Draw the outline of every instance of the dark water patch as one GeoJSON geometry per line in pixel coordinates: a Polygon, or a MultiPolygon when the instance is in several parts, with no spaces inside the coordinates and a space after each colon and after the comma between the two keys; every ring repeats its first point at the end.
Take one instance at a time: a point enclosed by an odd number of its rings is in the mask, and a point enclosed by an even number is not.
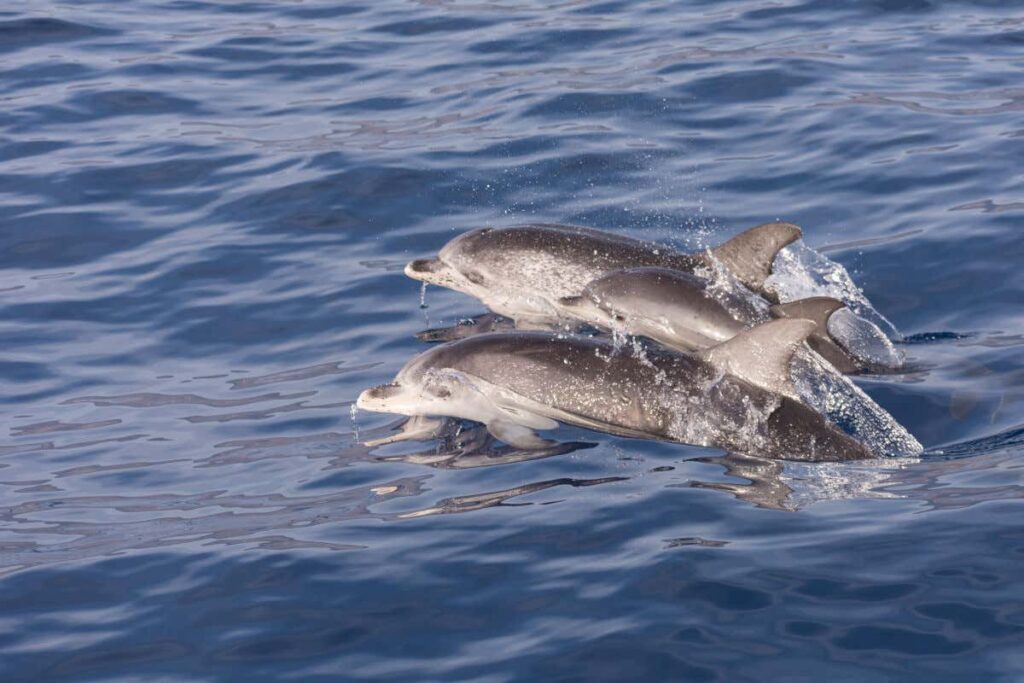
{"type": "Polygon", "coordinates": [[[566,655],[548,663],[543,670],[533,669],[526,672],[527,678],[544,677],[560,681],[657,679],[667,677],[688,681],[713,681],[720,678],[714,669],[695,665],[683,657],[666,650],[659,650],[656,644],[644,644],[625,636],[610,634],[589,642],[568,646],[566,655]]]}
{"type": "Polygon", "coordinates": [[[75,211],[67,212],[56,210],[17,217],[19,229],[0,232],[0,266],[23,268],[65,268],[76,264],[87,263],[116,252],[132,249],[159,236],[160,232],[119,222],[105,212],[75,211]]]}
{"type": "Polygon", "coordinates": [[[57,150],[68,145],[70,143],[52,140],[36,140],[20,141],[6,140],[0,142],[0,162],[4,162],[38,155],[57,150]]]}
{"type": "Polygon", "coordinates": [[[452,181],[443,174],[419,169],[391,167],[370,167],[348,171],[313,181],[297,183],[277,188],[218,207],[214,216],[251,222],[253,230],[303,234],[325,232],[355,240],[366,226],[373,225],[378,229],[385,229],[385,221],[395,221],[392,227],[400,227],[400,221],[413,221],[417,211],[421,212],[447,195],[456,201],[462,194],[452,187],[452,181]],[[328,205],[316,204],[313,198],[330,198],[328,205]],[[396,206],[406,206],[410,213],[393,211],[396,206]]]}
{"type": "MultiPolygon", "coordinates": [[[[252,38],[242,41],[224,41],[215,45],[195,49],[188,52],[190,56],[201,59],[214,60],[222,64],[217,69],[219,75],[225,78],[262,77],[273,76],[295,81],[322,79],[351,73],[360,67],[352,63],[331,59],[320,50],[306,51],[294,49],[281,53],[281,39],[265,38],[252,38]]],[[[190,68],[194,72],[203,70],[200,64],[195,64],[190,68]]],[[[181,69],[173,65],[169,65],[169,69],[181,69]]]]}
{"type": "Polygon", "coordinates": [[[25,17],[0,21],[0,51],[5,53],[48,44],[71,42],[117,33],[109,28],[102,28],[51,17],[25,17]]]}
{"type": "Polygon", "coordinates": [[[652,97],[633,93],[609,94],[574,92],[549,98],[526,112],[527,116],[533,115],[548,118],[577,114],[584,111],[609,115],[650,114],[660,109],[660,104],[652,97]]]}
{"type": "Polygon", "coordinates": [[[766,593],[726,583],[713,581],[698,581],[684,587],[676,593],[676,598],[706,602],[715,608],[729,612],[735,611],[740,612],[763,609],[769,607],[773,601],[770,595],[766,593]]]}
{"type": "Polygon", "coordinates": [[[821,623],[802,621],[793,621],[785,624],[783,627],[786,633],[799,637],[812,638],[819,638],[827,633],[830,628],[826,625],[821,623]]]}
{"type": "MultiPolygon", "coordinates": [[[[271,64],[252,70],[252,75],[259,77],[272,75],[290,82],[309,80],[329,80],[335,77],[351,74],[359,69],[356,65],[342,62],[320,62],[301,60],[293,63],[271,64]]],[[[224,75],[230,77],[240,77],[248,74],[244,71],[224,70],[224,75]]]]}
{"type": "Polygon", "coordinates": [[[76,122],[101,118],[146,115],[166,115],[196,114],[204,110],[199,102],[173,94],[156,91],[136,89],[109,90],[81,93],[70,98],[66,103],[70,108],[65,116],[56,115],[52,117],[55,121],[66,123],[76,122]]]}
{"type": "Polygon", "coordinates": [[[702,101],[713,96],[717,101],[728,102],[753,102],[783,97],[815,81],[815,78],[785,71],[773,70],[753,70],[746,72],[717,75],[695,80],[687,85],[686,91],[702,101]]]}
{"type": "Polygon", "coordinates": [[[4,360],[0,360],[0,377],[4,378],[7,382],[18,383],[36,381],[47,378],[52,376],[52,369],[45,364],[22,361],[4,360]]]}
{"type": "Polygon", "coordinates": [[[937,9],[938,5],[934,0],[872,0],[871,6],[885,12],[926,12],[937,9]]]}
{"type": "Polygon", "coordinates": [[[910,584],[896,584],[869,586],[857,585],[853,586],[834,581],[823,579],[814,579],[807,582],[796,591],[810,597],[825,597],[831,601],[838,600],[850,600],[858,602],[887,602],[899,599],[915,591],[915,586],[910,584]]]}
{"type": "Polygon", "coordinates": [[[958,630],[972,633],[985,638],[1003,638],[1017,636],[1024,632],[1024,626],[1009,624],[999,619],[997,610],[979,608],[971,605],[952,603],[932,603],[918,606],[915,611],[922,615],[930,618],[947,622],[958,630]]]}
{"type": "Polygon", "coordinates": [[[367,7],[352,3],[347,3],[343,5],[329,4],[318,6],[297,5],[293,7],[279,7],[276,9],[284,15],[307,19],[332,19],[360,13],[366,11],[367,7]]]}
{"type": "Polygon", "coordinates": [[[390,111],[401,110],[413,104],[409,98],[401,97],[371,97],[369,98],[345,102],[337,106],[334,111],[390,111]]]}
{"type": "Polygon", "coordinates": [[[989,37],[988,41],[997,44],[1004,44],[1015,48],[1020,45],[1024,45],[1024,30],[1018,30],[1016,31],[1003,31],[996,33],[989,37]]]}
{"type": "Polygon", "coordinates": [[[921,655],[939,655],[950,656],[962,653],[970,649],[972,645],[967,641],[951,639],[941,634],[915,631],[907,628],[884,626],[859,626],[831,641],[839,648],[856,651],[888,651],[910,656],[921,655]]]}
{"type": "Polygon", "coordinates": [[[576,29],[561,31],[529,31],[515,38],[508,38],[478,41],[468,45],[467,49],[470,54],[489,56],[488,63],[499,63],[507,66],[534,63],[584,47],[589,50],[598,45],[613,42],[629,34],[625,29],[576,29]]]}
{"type": "Polygon", "coordinates": [[[410,37],[440,33],[457,33],[482,29],[491,26],[495,22],[476,18],[452,16],[439,16],[435,17],[426,17],[389,23],[374,27],[372,31],[410,37]]]}

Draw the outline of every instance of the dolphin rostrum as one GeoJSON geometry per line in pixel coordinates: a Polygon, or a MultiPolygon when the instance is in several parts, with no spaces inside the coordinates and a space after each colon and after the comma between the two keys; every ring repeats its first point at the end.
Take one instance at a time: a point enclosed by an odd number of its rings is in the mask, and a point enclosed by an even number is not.
{"type": "Polygon", "coordinates": [[[732,276],[749,289],[772,298],[765,285],[777,252],[801,236],[800,228],[790,223],[777,222],[759,225],[744,232],[708,252],[685,254],[669,248],[609,233],[576,226],[543,224],[473,230],[451,240],[441,250],[437,258],[414,260],[406,266],[405,273],[413,279],[454,289],[478,298],[495,312],[513,319],[522,326],[548,326],[559,320],[558,300],[563,297],[579,295],[588,283],[612,271],[647,266],[691,272],[721,264],[732,276]]]}
{"type": "Polygon", "coordinates": [[[612,272],[587,284],[581,295],[559,299],[560,310],[595,326],[631,335],[645,336],[671,348],[688,351],[704,349],[727,340],[753,325],[772,318],[792,318],[812,320],[817,326],[808,339],[808,344],[841,372],[850,373],[865,369],[859,361],[829,336],[827,322],[832,313],[845,306],[841,301],[826,297],[817,297],[771,306],[768,317],[743,297],[713,288],[707,280],[678,270],[646,267],[612,272]]]}
{"type": "Polygon", "coordinates": [[[484,423],[491,435],[518,448],[546,448],[552,444],[534,432],[555,428],[559,422],[623,436],[660,439],[771,457],[811,461],[848,460],[876,457],[867,447],[846,434],[796,398],[788,367],[792,355],[816,326],[806,320],[776,320],[751,329],[696,355],[653,349],[638,352],[617,347],[607,340],[532,332],[488,333],[436,346],[413,358],[398,374],[393,382],[363,391],[356,404],[363,409],[414,416],[450,416],[484,423]]]}

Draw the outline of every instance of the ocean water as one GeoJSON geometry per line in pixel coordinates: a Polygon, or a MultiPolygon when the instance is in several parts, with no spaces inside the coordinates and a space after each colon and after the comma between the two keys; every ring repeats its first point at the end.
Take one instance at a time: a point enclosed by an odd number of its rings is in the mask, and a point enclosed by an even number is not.
{"type": "Polygon", "coordinates": [[[1024,676],[1024,190],[1024,14],[1016,3],[993,0],[733,0],[678,3],[497,0],[23,2],[0,10],[0,681],[785,681],[1021,680],[1024,676]],[[351,411],[360,389],[388,380],[423,344],[414,333],[484,311],[454,291],[422,290],[400,270],[467,228],[537,221],[579,223],[686,248],[713,244],[748,226],[775,218],[801,224],[806,244],[844,266],[901,336],[908,370],[858,383],[927,447],[922,457],[843,465],[782,463],[563,428],[567,445],[535,460],[495,447],[473,431],[435,446],[369,448],[359,442],[387,434],[394,417],[351,411]]]}

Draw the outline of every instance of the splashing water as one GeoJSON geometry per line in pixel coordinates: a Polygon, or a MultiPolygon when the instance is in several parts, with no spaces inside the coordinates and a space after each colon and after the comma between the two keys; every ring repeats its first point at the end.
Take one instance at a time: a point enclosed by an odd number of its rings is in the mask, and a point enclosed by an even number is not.
{"type": "Polygon", "coordinates": [[[829,334],[849,352],[869,365],[878,368],[897,369],[903,364],[904,357],[891,340],[900,340],[902,336],[894,325],[874,308],[844,267],[799,240],[781,250],[775,260],[772,274],[766,282],[767,287],[775,291],[783,303],[815,296],[829,296],[844,302],[847,308],[832,315],[828,323],[829,334]]]}
{"type": "Polygon", "coordinates": [[[894,418],[848,378],[839,373],[829,363],[810,351],[796,353],[791,368],[794,383],[802,400],[825,416],[832,422],[878,454],[890,457],[918,456],[923,450],[922,445],[894,418]]]}
{"type": "Polygon", "coordinates": [[[748,325],[756,324],[770,320],[769,303],[760,295],[745,287],[719,259],[710,249],[705,252],[708,265],[695,269],[694,274],[704,280],[707,284],[706,292],[722,305],[734,318],[748,325]]]}
{"type": "Polygon", "coordinates": [[[651,360],[647,353],[647,346],[637,337],[631,335],[628,340],[630,351],[634,357],[647,367],[655,371],[655,384],[659,386],[665,386],[671,384],[665,369],[657,365],[651,360]]]}
{"type": "MultiPolygon", "coordinates": [[[[874,368],[896,369],[902,366],[905,357],[890,340],[902,338],[894,325],[875,310],[843,266],[798,241],[780,251],[773,266],[773,272],[766,282],[768,288],[776,292],[783,303],[815,296],[830,296],[844,302],[848,308],[835,312],[828,320],[828,333],[850,353],[874,368]]],[[[749,325],[760,324],[771,319],[768,302],[761,296],[744,287],[708,249],[708,265],[694,272],[707,282],[707,291],[737,319],[749,325]]]]}
{"type": "MultiPolygon", "coordinates": [[[[776,396],[766,401],[752,400],[741,386],[728,380],[721,372],[708,380],[700,392],[718,406],[728,406],[727,410],[716,411],[713,415],[703,411],[704,403],[694,394],[687,399],[693,409],[675,412],[667,433],[673,438],[684,443],[710,446],[709,434],[727,435],[737,443],[745,444],[747,449],[754,453],[770,449],[772,436],[766,429],[770,415],[779,407],[780,399],[776,396]]],[[[670,395],[674,390],[671,383],[664,388],[670,395]]],[[[676,397],[668,396],[665,401],[673,401],[676,397]]]]}
{"type": "Polygon", "coordinates": [[[357,418],[358,409],[357,405],[353,402],[349,409],[352,432],[352,443],[357,444],[361,442],[358,425],[357,418]]]}
{"type": "Polygon", "coordinates": [[[904,355],[877,325],[858,316],[849,309],[840,309],[830,316],[827,324],[829,335],[852,355],[880,368],[897,369],[901,367],[905,359],[904,355]]]}
{"type": "Polygon", "coordinates": [[[875,460],[837,463],[831,462],[816,463],[784,462],[778,478],[791,490],[787,503],[790,509],[798,510],[820,501],[830,501],[854,499],[894,499],[900,496],[882,487],[893,481],[894,474],[904,470],[918,461],[913,459],[879,461],[875,460]]]}
{"type": "MultiPolygon", "coordinates": [[[[843,266],[798,240],[782,249],[776,257],[772,274],[765,283],[768,288],[775,291],[783,303],[815,296],[829,296],[844,302],[850,310],[863,320],[855,324],[873,325],[891,339],[900,340],[902,336],[894,325],[874,308],[843,266]]],[[[862,333],[868,337],[877,336],[872,331],[862,333]]]]}
{"type": "Polygon", "coordinates": [[[613,355],[618,353],[629,343],[630,337],[626,331],[620,325],[614,325],[610,328],[613,351],[613,355]]]}

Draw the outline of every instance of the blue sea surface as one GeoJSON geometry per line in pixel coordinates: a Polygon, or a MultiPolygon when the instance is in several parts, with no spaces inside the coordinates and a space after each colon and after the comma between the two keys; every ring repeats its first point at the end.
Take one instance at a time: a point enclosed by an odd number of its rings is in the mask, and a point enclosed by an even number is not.
{"type": "Polygon", "coordinates": [[[403,1],[23,0],[0,9],[0,681],[17,681],[835,681],[1020,681],[1024,670],[1024,7],[1003,0],[403,1]],[[529,222],[574,222],[689,249],[716,243],[751,225],[778,218],[802,225],[806,243],[847,268],[872,302],[903,334],[908,371],[857,381],[928,449],[922,457],[853,464],[786,463],[564,428],[559,437],[592,445],[534,460],[437,456],[434,444],[368,449],[360,441],[388,434],[397,418],[352,410],[360,389],[389,380],[424,345],[413,334],[483,312],[479,302],[406,279],[401,268],[468,228],[529,222]]]}

